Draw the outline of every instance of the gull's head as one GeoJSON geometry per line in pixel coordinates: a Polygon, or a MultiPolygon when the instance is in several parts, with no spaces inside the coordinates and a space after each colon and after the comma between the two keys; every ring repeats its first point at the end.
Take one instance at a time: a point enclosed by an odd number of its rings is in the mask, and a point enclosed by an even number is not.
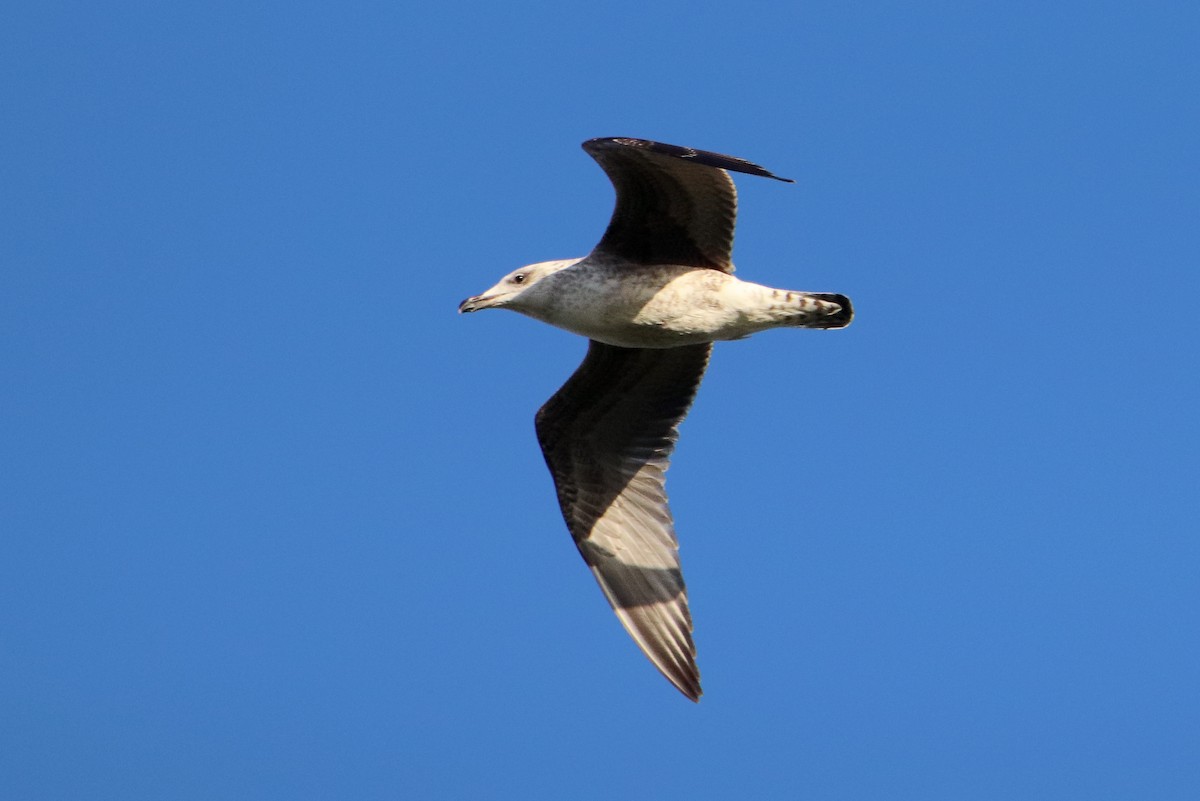
{"type": "Polygon", "coordinates": [[[495,285],[481,294],[466,299],[459,306],[459,313],[467,313],[489,308],[499,308],[510,307],[517,311],[536,303],[536,297],[547,288],[543,285],[540,290],[534,290],[543,279],[577,263],[581,259],[571,259],[543,262],[524,266],[506,275],[495,285]]]}

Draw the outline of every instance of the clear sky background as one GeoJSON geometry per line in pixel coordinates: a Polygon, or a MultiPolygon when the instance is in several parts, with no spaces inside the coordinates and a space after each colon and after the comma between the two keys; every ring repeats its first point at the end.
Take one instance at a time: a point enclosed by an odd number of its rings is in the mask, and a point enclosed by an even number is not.
{"type": "Polygon", "coordinates": [[[976,799],[1196,799],[1200,794],[1200,461],[1197,305],[1200,301],[1200,13],[1194,3],[763,3],[45,2],[9,4],[0,15],[0,791],[5,799],[976,799]],[[662,679],[623,633],[566,534],[531,418],[583,358],[583,340],[505,311],[460,317],[455,305],[522,263],[585,255],[608,223],[612,188],[578,143],[609,135],[649,138],[742,156],[798,181],[793,185],[740,176],[739,276],[779,287],[848,293],[859,315],[846,331],[778,331],[719,346],[669,475],[707,696],[693,706],[662,679]]]}

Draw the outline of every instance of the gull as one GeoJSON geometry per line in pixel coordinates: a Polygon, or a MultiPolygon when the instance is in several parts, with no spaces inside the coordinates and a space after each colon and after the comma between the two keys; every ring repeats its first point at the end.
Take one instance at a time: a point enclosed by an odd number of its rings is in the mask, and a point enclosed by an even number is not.
{"type": "Polygon", "coordinates": [[[680,425],[693,402],[715,341],[737,340],[766,329],[782,327],[829,329],[848,326],[854,313],[849,299],[840,294],[781,290],[736,279],[731,258],[736,215],[736,190],[728,170],[792,183],[744,159],[690,148],[631,138],[596,138],[581,147],[600,164],[616,190],[616,206],[605,234],[587,257],[536,263],[514,270],[488,290],[459,304],[460,314],[491,308],[509,309],[590,339],[586,357],[572,376],[537,412],[534,425],[568,530],[624,628],[657,669],[686,697],[697,702],[702,694],[689,607],[664,480],[680,425]]]}

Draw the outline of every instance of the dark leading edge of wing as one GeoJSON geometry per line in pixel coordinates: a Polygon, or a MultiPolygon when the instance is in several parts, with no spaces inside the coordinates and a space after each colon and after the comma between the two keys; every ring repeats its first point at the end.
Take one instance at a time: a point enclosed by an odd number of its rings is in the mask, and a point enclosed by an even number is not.
{"type": "Polygon", "coordinates": [[[732,272],[731,255],[736,214],[736,190],[727,170],[792,182],[746,160],[706,151],[631,138],[602,138],[585,141],[582,146],[605,170],[617,191],[616,206],[608,228],[594,252],[641,264],[678,264],[732,272]]]}
{"type": "Polygon", "coordinates": [[[660,671],[686,696],[697,701],[701,692],[684,581],[682,577],[673,523],[664,487],[664,474],[677,438],[677,428],[694,399],[710,355],[711,343],[666,349],[627,349],[591,341],[585,360],[567,382],[539,411],[536,418],[537,435],[556,487],[563,515],[577,546],[627,631],[660,671]]]}
{"type": "Polygon", "coordinates": [[[699,164],[792,183],[792,179],[777,176],[762,166],[741,158],[693,148],[633,138],[607,137],[588,140],[581,145],[590,153],[594,150],[610,146],[639,150],[644,153],[665,156],[699,164]]]}

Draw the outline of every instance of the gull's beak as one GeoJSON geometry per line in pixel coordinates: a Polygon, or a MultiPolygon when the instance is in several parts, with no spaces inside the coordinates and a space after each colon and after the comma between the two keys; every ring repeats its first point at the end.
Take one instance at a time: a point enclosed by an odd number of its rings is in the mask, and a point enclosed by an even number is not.
{"type": "Polygon", "coordinates": [[[500,305],[505,301],[506,294],[502,293],[500,294],[487,294],[470,297],[461,302],[458,308],[459,313],[469,313],[488,308],[500,305]]]}
{"type": "Polygon", "coordinates": [[[460,314],[473,312],[484,307],[487,298],[483,296],[474,296],[466,299],[460,303],[458,310],[460,314]]]}

